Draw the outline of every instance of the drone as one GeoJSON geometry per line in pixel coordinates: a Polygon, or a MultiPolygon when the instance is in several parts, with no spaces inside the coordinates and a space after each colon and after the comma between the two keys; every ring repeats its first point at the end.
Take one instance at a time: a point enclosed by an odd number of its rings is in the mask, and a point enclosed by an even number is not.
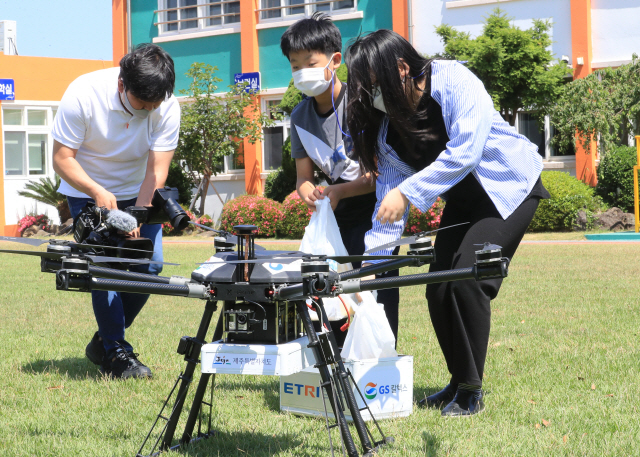
{"type": "MultiPolygon", "coordinates": [[[[333,412],[334,423],[330,425],[326,414],[330,446],[333,455],[330,430],[335,427],[339,429],[343,452],[350,457],[373,456],[379,448],[394,441],[393,437],[384,435],[378,422],[371,415],[379,436],[377,440],[363,419],[356,398],[356,392],[366,406],[366,401],[356,383],[353,391],[351,373],[346,369],[323,305],[323,298],[358,292],[470,279],[481,280],[507,277],[509,259],[502,256],[501,246],[486,243],[476,253],[476,263],[473,267],[376,279],[361,279],[371,275],[404,267],[421,267],[436,260],[430,232],[425,232],[373,249],[372,253],[391,247],[409,244],[407,255],[327,256],[294,251],[269,251],[254,244],[258,227],[251,225],[236,225],[233,233],[202,227],[218,233],[213,242],[215,253],[193,271],[190,278],[176,276],[165,277],[126,270],[129,265],[151,263],[151,251],[141,248],[146,243],[137,241],[126,246],[113,238],[113,224],[101,209],[89,208],[84,212],[89,232],[75,224],[74,241],[54,240],[49,241],[7,237],[0,239],[35,245],[48,243],[46,251],[0,250],[5,253],[41,256],[41,271],[55,273],[57,290],[84,292],[102,290],[183,297],[200,300],[206,304],[195,336],[182,336],[176,352],[185,358],[186,367],[176,380],[135,457],[150,457],[213,436],[212,421],[214,414],[212,403],[204,400],[209,382],[213,393],[215,373],[201,373],[181,438],[174,440],[189,388],[194,383],[196,371],[214,312],[221,306],[220,319],[211,340],[232,344],[280,344],[293,341],[305,334],[321,379],[321,386],[333,412]],[[330,267],[334,263],[347,263],[360,260],[381,261],[371,265],[339,273],[330,267]],[[321,322],[321,331],[315,331],[307,303],[310,297],[321,322]],[[361,448],[357,447],[345,416],[347,410],[351,416],[361,448]],[[88,233],[98,233],[101,229],[104,235],[89,237],[88,233]]],[[[170,219],[178,218],[182,228],[190,222],[185,214],[176,216],[176,206],[165,198],[157,197],[170,219]]],[[[139,216],[140,211],[135,209],[128,212],[139,216]]]]}

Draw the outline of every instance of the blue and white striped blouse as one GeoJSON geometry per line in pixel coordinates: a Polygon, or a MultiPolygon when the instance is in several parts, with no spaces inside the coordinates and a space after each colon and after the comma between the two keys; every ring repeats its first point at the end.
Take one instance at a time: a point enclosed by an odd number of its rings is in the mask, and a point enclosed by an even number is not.
{"type": "MultiPolygon", "coordinates": [[[[433,163],[421,170],[416,170],[400,160],[397,154],[386,142],[388,117],[382,123],[378,139],[378,165],[379,175],[376,182],[377,205],[374,212],[372,229],[365,236],[366,250],[398,239],[401,235],[408,216],[408,208],[401,221],[392,224],[382,224],[375,219],[381,202],[388,192],[398,187],[411,203],[423,212],[428,210],[438,198],[464,178],[468,173],[472,173],[483,187],[501,215],[505,220],[524,201],[539,177],[543,167],[537,147],[508,124],[494,108],[492,100],[481,81],[468,69],[456,61],[435,61],[431,65],[431,95],[441,108],[446,129],[450,140],[446,148],[433,163]]],[[[390,254],[392,249],[376,252],[377,255],[390,254]]]]}

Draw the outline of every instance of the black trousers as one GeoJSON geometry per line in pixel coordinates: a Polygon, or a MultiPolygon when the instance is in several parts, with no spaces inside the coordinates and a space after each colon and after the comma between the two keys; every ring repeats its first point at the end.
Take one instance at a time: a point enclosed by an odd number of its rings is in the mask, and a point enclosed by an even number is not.
{"type": "MultiPolygon", "coordinates": [[[[354,224],[350,224],[338,222],[343,242],[347,251],[351,255],[363,255],[365,248],[364,240],[366,232],[372,228],[372,222],[370,219],[361,223],[354,224]]],[[[385,312],[396,341],[397,347],[399,320],[399,288],[391,289],[379,290],[377,298],[378,302],[383,304],[385,312]]],[[[399,275],[398,269],[376,275],[378,277],[394,277],[399,275]]],[[[359,268],[362,262],[352,262],[353,268],[359,268]]],[[[394,250],[394,254],[398,253],[399,247],[394,250]]]]}
{"type": "MultiPolygon", "coordinates": [[[[490,303],[497,295],[503,279],[481,281],[469,280],[427,285],[426,293],[430,316],[451,377],[451,384],[462,383],[481,386],[489,338],[491,310],[490,303]]],[[[475,195],[467,200],[448,200],[442,214],[440,228],[464,222],[471,223],[439,232],[435,241],[436,262],[431,264],[430,271],[446,270],[473,266],[475,261],[475,251],[481,248],[475,245],[490,242],[502,246],[503,257],[512,258],[538,206],[539,198],[530,196],[504,221],[485,192],[482,196],[475,195]]]]}

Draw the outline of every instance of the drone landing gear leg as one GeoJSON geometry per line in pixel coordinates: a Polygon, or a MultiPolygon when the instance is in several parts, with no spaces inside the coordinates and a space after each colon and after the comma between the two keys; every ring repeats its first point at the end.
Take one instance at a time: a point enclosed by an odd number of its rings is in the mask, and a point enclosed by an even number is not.
{"type": "MultiPolygon", "coordinates": [[[[213,314],[217,308],[217,301],[207,301],[197,334],[195,338],[183,337],[177,352],[184,355],[187,362],[185,370],[179,377],[150,431],[136,456],[143,456],[142,452],[158,421],[161,418],[167,421],[151,451],[147,456],[157,455],[156,448],[161,439],[160,451],[172,449],[171,445],[176,429],[196,367],[199,362],[200,351],[205,339],[213,314]],[[179,381],[180,383],[173,408],[169,418],[162,416],[163,410],[173,395],[179,381]]],[[[205,380],[201,378],[197,391],[199,398],[198,404],[194,401],[192,409],[196,409],[195,418],[199,411],[209,378],[207,375],[205,380]]],[[[189,430],[185,426],[185,432],[180,444],[184,444],[185,435],[191,436],[195,419],[192,422],[188,420],[191,425],[189,430]]]]}
{"type": "Polygon", "coordinates": [[[343,408],[339,400],[338,392],[334,392],[334,383],[329,369],[329,365],[324,353],[320,339],[316,333],[305,301],[298,301],[296,304],[308,337],[309,343],[308,347],[312,350],[316,363],[315,367],[318,368],[321,379],[321,385],[326,392],[328,397],[341,434],[342,441],[347,451],[348,457],[357,457],[359,456],[345,418],[343,408]]]}
{"type": "MultiPolygon", "coordinates": [[[[313,351],[322,380],[322,385],[325,389],[341,432],[341,436],[349,456],[358,455],[350,432],[345,420],[342,404],[343,399],[350,411],[352,419],[362,445],[365,457],[371,455],[375,448],[383,444],[392,442],[392,437],[385,437],[376,421],[376,425],[383,439],[372,444],[373,437],[363,420],[350,383],[350,373],[346,370],[341,358],[339,349],[332,330],[318,336],[313,327],[305,302],[298,302],[298,311],[302,319],[310,341],[309,346],[313,351]],[[329,365],[332,365],[333,377],[329,371],[329,365]]],[[[329,322],[328,318],[320,300],[318,310],[322,322],[329,322]]],[[[366,406],[366,402],[359,391],[363,402],[366,406]]]]}

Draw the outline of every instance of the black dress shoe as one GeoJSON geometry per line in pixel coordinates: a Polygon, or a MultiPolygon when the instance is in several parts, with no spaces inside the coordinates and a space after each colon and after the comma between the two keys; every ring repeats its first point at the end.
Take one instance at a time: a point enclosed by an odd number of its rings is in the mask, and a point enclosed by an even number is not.
{"type": "Polygon", "coordinates": [[[483,395],[482,390],[466,390],[458,389],[452,401],[442,410],[441,415],[445,417],[467,417],[478,413],[484,410],[483,395]]]}
{"type": "Polygon", "coordinates": [[[449,383],[444,389],[421,400],[417,403],[421,407],[430,407],[435,408],[439,407],[444,406],[451,402],[455,396],[457,389],[457,384],[453,385],[449,383]]]}
{"type": "Polygon", "coordinates": [[[94,336],[90,342],[86,347],[85,354],[88,359],[93,363],[97,365],[101,365],[106,354],[106,352],[101,338],[100,337],[98,332],[95,332],[94,336]]]}

